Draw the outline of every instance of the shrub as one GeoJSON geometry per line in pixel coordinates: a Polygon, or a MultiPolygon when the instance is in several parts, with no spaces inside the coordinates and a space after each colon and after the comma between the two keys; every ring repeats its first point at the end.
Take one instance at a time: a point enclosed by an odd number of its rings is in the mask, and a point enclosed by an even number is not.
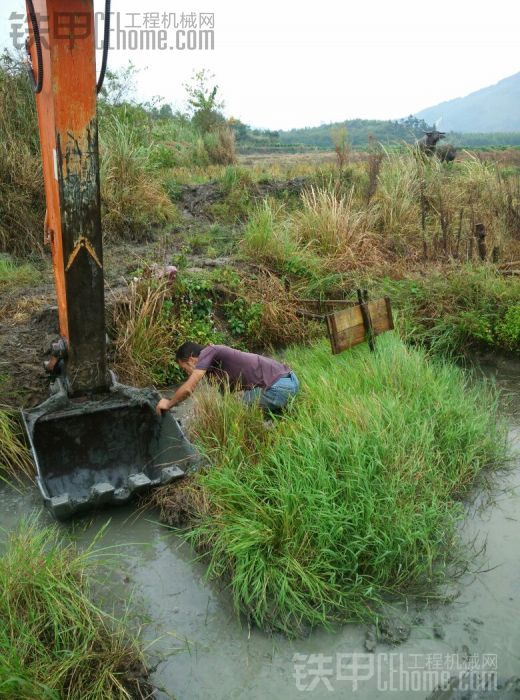
{"type": "Polygon", "coordinates": [[[399,330],[405,339],[428,346],[434,352],[446,355],[460,355],[469,350],[481,346],[501,348],[508,350],[518,351],[517,307],[520,296],[520,281],[511,278],[507,279],[488,266],[476,266],[466,265],[461,268],[454,266],[437,271],[433,270],[426,276],[415,275],[401,280],[386,279],[372,284],[373,292],[389,294],[398,313],[399,330]]]}
{"type": "Polygon", "coordinates": [[[514,351],[520,352],[520,304],[517,304],[507,309],[502,319],[497,323],[496,330],[496,335],[497,339],[506,349],[514,351]]]}

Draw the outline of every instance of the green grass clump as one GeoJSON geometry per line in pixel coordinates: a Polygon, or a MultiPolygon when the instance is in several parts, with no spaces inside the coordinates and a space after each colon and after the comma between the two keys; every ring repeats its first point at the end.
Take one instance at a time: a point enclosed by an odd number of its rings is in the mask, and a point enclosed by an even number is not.
{"type": "Polygon", "coordinates": [[[106,698],[128,699],[147,696],[142,679],[142,658],[137,642],[127,640],[122,622],[116,621],[96,607],[91,598],[91,582],[94,553],[90,550],[79,554],[72,545],[62,542],[56,528],[41,528],[34,520],[23,524],[9,536],[0,563],[0,696],[10,698],[41,698],[56,700],[63,698],[82,700],[106,698]]]}
{"type": "Polygon", "coordinates": [[[503,276],[490,266],[475,266],[467,265],[461,268],[455,267],[439,270],[434,269],[424,276],[418,275],[400,280],[387,279],[371,284],[375,293],[385,293],[391,297],[394,307],[398,311],[399,329],[405,340],[424,344],[434,352],[445,355],[460,355],[469,350],[481,347],[520,352],[520,315],[519,310],[520,280],[503,276]]]}
{"type": "Polygon", "coordinates": [[[41,274],[34,266],[29,263],[17,264],[9,257],[0,255],[0,290],[11,287],[35,284],[41,280],[41,274]]]}
{"type": "Polygon", "coordinates": [[[303,627],[371,617],[387,594],[428,593],[448,574],[456,523],[464,512],[457,500],[468,491],[480,471],[505,457],[505,439],[496,417],[496,396],[484,386],[470,386],[461,370],[449,364],[428,360],[423,351],[407,347],[393,334],[380,337],[375,355],[364,346],[334,357],[325,342],[311,349],[291,348],[284,358],[301,378],[301,392],[285,417],[268,428],[259,409],[248,409],[234,396],[201,395],[193,428],[197,442],[213,467],[195,477],[188,488],[195,500],[188,512],[197,512],[188,539],[209,555],[209,576],[228,578],[236,608],[261,627],[297,634],[303,627]]]}

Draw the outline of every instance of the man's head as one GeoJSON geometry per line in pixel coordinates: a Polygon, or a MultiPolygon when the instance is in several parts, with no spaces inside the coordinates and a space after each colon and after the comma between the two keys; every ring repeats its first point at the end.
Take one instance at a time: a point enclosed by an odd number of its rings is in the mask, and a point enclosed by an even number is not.
{"type": "Polygon", "coordinates": [[[186,374],[191,375],[196,366],[199,355],[205,346],[199,344],[194,342],[189,341],[182,344],[176,351],[176,359],[180,367],[186,374]]]}

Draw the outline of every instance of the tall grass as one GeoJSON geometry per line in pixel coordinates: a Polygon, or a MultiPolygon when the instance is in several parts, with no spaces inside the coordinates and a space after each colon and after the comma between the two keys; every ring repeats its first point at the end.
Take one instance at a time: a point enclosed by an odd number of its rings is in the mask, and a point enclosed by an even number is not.
{"type": "Polygon", "coordinates": [[[133,282],[130,287],[127,303],[117,309],[114,320],[115,338],[114,343],[115,369],[122,380],[140,386],[155,384],[166,377],[175,357],[175,349],[172,329],[168,327],[167,319],[163,310],[169,292],[167,283],[146,284],[133,282]]]}
{"type": "Polygon", "coordinates": [[[261,204],[257,206],[250,216],[244,228],[241,246],[244,254],[249,258],[258,262],[273,262],[282,264],[291,259],[298,253],[298,247],[290,237],[287,225],[283,222],[283,208],[269,199],[265,199],[261,204]]]}
{"type": "Polygon", "coordinates": [[[420,186],[421,178],[419,161],[409,152],[403,153],[387,153],[381,164],[376,186],[369,205],[367,217],[368,225],[393,244],[406,241],[409,248],[415,248],[421,231],[420,206],[420,186]]]}
{"type": "Polygon", "coordinates": [[[137,641],[128,639],[124,627],[125,619],[117,621],[100,610],[92,601],[92,582],[95,553],[92,548],[80,554],[73,546],[62,541],[55,527],[42,528],[35,520],[29,520],[9,535],[0,562],[0,696],[10,698],[31,698],[93,700],[104,698],[125,699],[150,697],[142,676],[144,670],[141,653],[137,641]]]}
{"type": "Polygon", "coordinates": [[[34,94],[24,67],[5,51],[0,60],[0,251],[21,255],[27,254],[42,248],[45,205],[34,94]]]}
{"type": "Polygon", "coordinates": [[[24,478],[34,478],[34,465],[31,458],[30,453],[21,432],[21,427],[13,411],[0,407],[0,479],[12,481],[20,481],[24,478]]]}
{"type": "Polygon", "coordinates": [[[292,223],[295,237],[304,243],[309,244],[324,255],[331,255],[341,256],[357,248],[361,245],[364,235],[362,226],[363,222],[363,213],[355,210],[353,206],[353,190],[344,196],[326,188],[312,188],[302,193],[302,209],[294,213],[292,223]]]}
{"type": "Polygon", "coordinates": [[[209,132],[204,135],[204,145],[208,155],[210,163],[221,165],[228,165],[236,163],[235,141],[233,131],[228,127],[218,127],[215,131],[209,132]]]}
{"type": "Polygon", "coordinates": [[[103,215],[103,229],[105,236],[115,238],[127,238],[138,240],[149,238],[153,228],[174,219],[176,212],[163,187],[159,177],[150,163],[151,149],[141,141],[140,132],[131,125],[114,115],[105,120],[101,134],[101,167],[100,172],[103,215]]]}
{"type": "MultiPolygon", "coordinates": [[[[394,267],[397,262],[405,262],[409,267],[429,261],[447,261],[474,262],[479,259],[475,237],[477,224],[483,224],[486,232],[486,259],[516,259],[520,253],[520,188],[518,176],[467,154],[460,163],[446,164],[435,158],[426,158],[411,148],[404,151],[374,152],[368,174],[361,163],[351,167],[338,178],[323,170],[315,173],[313,186],[303,191],[299,206],[290,212],[278,212],[276,219],[268,217],[268,207],[253,212],[245,229],[243,253],[252,258],[259,252],[264,262],[279,270],[292,265],[297,250],[301,256],[312,254],[315,265],[328,273],[363,269],[368,270],[394,267]]],[[[306,266],[300,266],[300,271],[305,274],[306,266]]]]}
{"type": "MultiPolygon", "coordinates": [[[[0,251],[22,256],[43,248],[43,225],[45,204],[38,129],[34,94],[24,65],[6,52],[0,58],[0,251]]],[[[150,229],[175,218],[175,209],[163,188],[161,175],[154,160],[156,153],[148,137],[148,133],[132,112],[132,118],[122,109],[101,109],[102,117],[100,127],[103,230],[110,237],[142,239],[150,235],[150,229]]]]}
{"type": "Polygon", "coordinates": [[[447,574],[455,542],[455,524],[464,514],[459,500],[485,467],[501,461],[505,451],[504,435],[496,419],[496,398],[487,387],[470,387],[461,371],[448,364],[428,361],[423,352],[407,348],[394,335],[381,336],[377,353],[370,354],[365,345],[337,357],[323,344],[311,349],[292,348],[284,357],[300,377],[302,390],[287,415],[270,428],[265,425],[259,410],[247,408],[232,395],[208,399],[195,417],[194,434],[212,466],[186,486],[195,496],[190,509],[193,528],[186,537],[208,555],[208,575],[228,580],[236,609],[260,626],[295,634],[305,626],[372,617],[385,596],[414,592],[429,595],[447,574]]]}

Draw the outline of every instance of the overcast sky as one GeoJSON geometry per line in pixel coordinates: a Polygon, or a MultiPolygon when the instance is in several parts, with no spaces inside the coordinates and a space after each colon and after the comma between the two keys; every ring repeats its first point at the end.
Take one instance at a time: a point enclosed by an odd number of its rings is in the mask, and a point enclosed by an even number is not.
{"type": "MultiPolygon", "coordinates": [[[[144,13],[175,14],[180,24],[180,13],[214,13],[215,50],[111,51],[108,66],[115,68],[126,65],[130,59],[141,71],[138,80],[138,96],[145,99],[159,95],[176,107],[183,107],[183,85],[195,69],[208,68],[214,72],[226,105],[225,112],[255,126],[274,129],[306,126],[352,118],[398,118],[491,84],[520,70],[520,2],[516,0],[430,0],[423,3],[413,0],[299,1],[263,0],[257,3],[234,0],[183,0],[179,3],[163,0],[112,0],[112,12],[120,12],[120,25],[145,23],[144,13]]],[[[10,12],[24,11],[24,0],[2,0],[0,32],[0,45],[9,46],[10,12]]],[[[103,11],[104,0],[95,0],[96,10],[103,11]]],[[[175,41],[175,30],[170,26],[168,38],[175,41]]]]}

